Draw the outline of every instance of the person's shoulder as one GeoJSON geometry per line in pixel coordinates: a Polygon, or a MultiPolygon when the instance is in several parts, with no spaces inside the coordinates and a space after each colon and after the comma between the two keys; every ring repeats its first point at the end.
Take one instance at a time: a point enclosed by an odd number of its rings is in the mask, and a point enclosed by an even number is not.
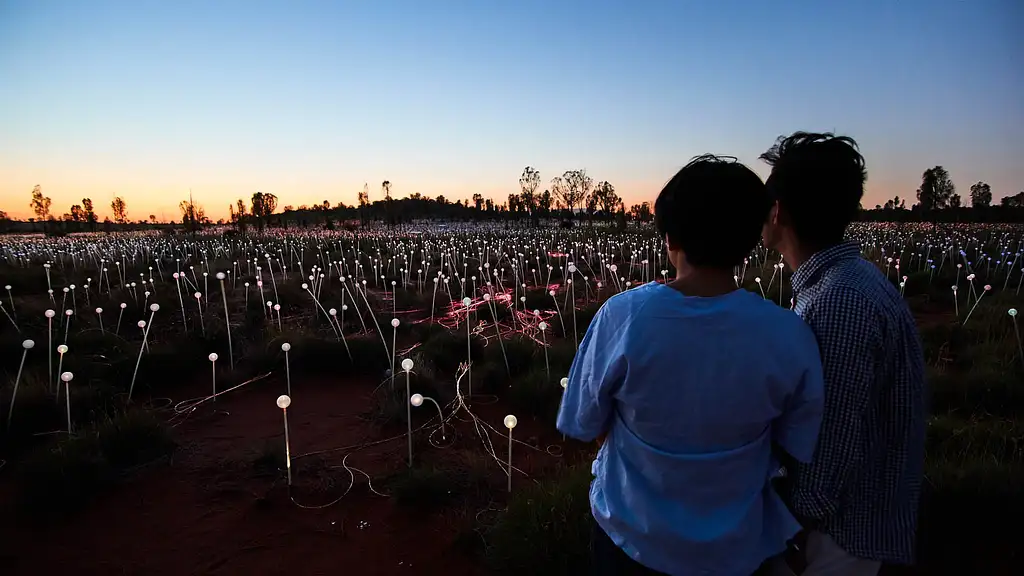
{"type": "Polygon", "coordinates": [[[841,297],[854,301],[863,306],[868,310],[877,310],[885,307],[886,302],[896,299],[903,301],[898,291],[882,271],[874,263],[862,258],[847,263],[834,276],[824,292],[834,297],[841,297]]]}
{"type": "Polygon", "coordinates": [[[804,321],[796,312],[778,305],[774,302],[748,291],[749,295],[744,304],[758,318],[758,322],[768,327],[775,333],[786,333],[788,337],[813,338],[813,333],[804,321]]]}
{"type": "Polygon", "coordinates": [[[604,302],[599,310],[598,314],[611,318],[617,317],[621,319],[635,314],[653,299],[659,298],[661,294],[658,283],[653,282],[623,291],[611,296],[604,302]]]}

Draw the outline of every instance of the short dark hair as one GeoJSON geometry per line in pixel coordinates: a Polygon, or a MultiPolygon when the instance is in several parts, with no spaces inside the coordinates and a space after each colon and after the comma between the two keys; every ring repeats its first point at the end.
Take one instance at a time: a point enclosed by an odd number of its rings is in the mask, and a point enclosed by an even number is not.
{"type": "Polygon", "coordinates": [[[730,268],[741,263],[758,244],[763,224],[771,204],[764,185],[758,175],[732,157],[709,155],[703,155],[694,158],[666,184],[655,202],[655,223],[658,231],[684,252],[687,262],[694,267],[713,268],[730,268]]]}
{"type": "Polygon", "coordinates": [[[787,137],[780,136],[772,147],[759,157],[773,168],[766,182],[768,193],[786,214],[798,239],[814,248],[822,248],[841,242],[847,227],[856,217],[863,194],[867,175],[863,156],[859,152],[857,143],[851,138],[827,133],[797,132],[787,137]]]}

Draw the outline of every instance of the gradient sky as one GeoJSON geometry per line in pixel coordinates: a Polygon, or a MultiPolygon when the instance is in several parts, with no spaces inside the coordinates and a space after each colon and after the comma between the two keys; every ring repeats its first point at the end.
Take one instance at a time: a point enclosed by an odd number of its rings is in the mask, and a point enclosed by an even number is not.
{"type": "Polygon", "coordinates": [[[1024,9],[1020,1],[860,0],[856,2],[635,0],[364,0],[334,1],[0,0],[0,210],[26,218],[31,188],[39,183],[58,216],[88,195],[104,216],[114,195],[125,197],[130,218],[181,218],[176,206],[190,191],[213,219],[226,216],[229,202],[257,191],[276,193],[280,206],[343,201],[351,205],[366,181],[374,200],[386,178],[397,198],[416,192],[461,200],[476,192],[501,200],[516,191],[523,166],[536,166],[545,182],[566,170],[584,167],[596,181],[609,180],[628,204],[653,199],[664,182],[692,156],[706,152],[731,154],[766,175],[757,157],[780,134],[800,130],[834,130],[857,138],[869,164],[867,206],[897,194],[912,199],[925,168],[945,165],[963,197],[976,180],[988,181],[996,198],[1024,189],[1024,9]]]}

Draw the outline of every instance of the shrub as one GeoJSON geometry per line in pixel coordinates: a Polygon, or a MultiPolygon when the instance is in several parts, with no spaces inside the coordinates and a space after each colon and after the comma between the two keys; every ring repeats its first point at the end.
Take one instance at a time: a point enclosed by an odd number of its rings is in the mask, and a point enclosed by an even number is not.
{"type": "Polygon", "coordinates": [[[18,502],[21,511],[30,519],[49,520],[72,514],[88,504],[114,480],[114,473],[97,448],[95,436],[88,435],[62,439],[56,446],[42,450],[25,462],[20,472],[18,502]]]}
{"type": "Polygon", "coordinates": [[[538,419],[554,423],[561,400],[563,390],[559,382],[560,378],[553,374],[549,377],[543,369],[531,371],[525,376],[514,381],[507,396],[512,408],[519,413],[529,414],[538,419]]]}
{"type": "Polygon", "coordinates": [[[486,544],[486,562],[492,574],[529,574],[534,576],[576,574],[588,574],[591,516],[588,491],[592,477],[588,465],[579,465],[570,468],[554,479],[542,482],[519,491],[512,497],[505,512],[499,516],[495,524],[484,532],[486,544]]]}
{"type": "Polygon", "coordinates": [[[140,465],[170,454],[176,446],[164,425],[152,413],[137,409],[129,409],[99,424],[95,432],[102,457],[114,468],[121,470],[140,465]]]}

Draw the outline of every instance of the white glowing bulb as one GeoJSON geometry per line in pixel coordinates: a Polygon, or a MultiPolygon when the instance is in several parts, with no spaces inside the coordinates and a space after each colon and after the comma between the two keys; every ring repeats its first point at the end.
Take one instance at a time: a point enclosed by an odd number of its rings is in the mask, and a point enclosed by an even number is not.
{"type": "Polygon", "coordinates": [[[560,380],[560,384],[563,389],[567,387],[569,380],[568,378],[564,377],[560,380]]]}
{"type": "Polygon", "coordinates": [[[463,299],[463,305],[467,307],[470,306],[471,302],[472,302],[470,298],[468,297],[467,297],[463,299]]]}
{"type": "Polygon", "coordinates": [[[52,319],[56,314],[54,310],[50,309],[49,309],[44,312],[45,317],[50,318],[52,319]]]}
{"type": "Polygon", "coordinates": [[[73,310],[69,309],[65,311],[66,316],[70,317],[71,316],[73,315],[73,310]]]}
{"type": "Polygon", "coordinates": [[[391,324],[393,328],[397,328],[399,326],[400,322],[397,318],[393,319],[392,318],[391,324]]]}
{"type": "Polygon", "coordinates": [[[278,407],[282,409],[286,409],[290,406],[291,400],[288,395],[282,395],[277,398],[276,403],[278,407]]]}
{"type": "Polygon", "coordinates": [[[423,404],[424,398],[421,394],[413,394],[410,398],[410,404],[415,407],[419,407],[423,404]]]}
{"type": "Polygon", "coordinates": [[[197,300],[202,298],[202,294],[198,291],[194,293],[194,296],[197,300]]]}
{"type": "Polygon", "coordinates": [[[22,344],[24,349],[28,350],[33,348],[35,345],[34,341],[30,339],[25,339],[22,344]]]}
{"type": "Polygon", "coordinates": [[[65,345],[62,344],[57,347],[57,350],[59,354],[64,354],[68,352],[69,348],[65,345]]]}
{"type": "Polygon", "coordinates": [[[65,372],[61,374],[61,380],[65,383],[69,383],[73,378],[73,374],[70,372],[65,372]]]}
{"type": "Polygon", "coordinates": [[[513,415],[507,415],[503,421],[504,426],[510,430],[514,429],[517,425],[518,422],[516,417],[513,415]]]}
{"type": "Polygon", "coordinates": [[[1017,314],[1017,309],[1013,308],[1008,309],[1008,313],[1011,317],[1015,317],[1017,314]]]}
{"type": "Polygon", "coordinates": [[[541,331],[545,331],[547,329],[548,325],[546,322],[541,322],[538,326],[541,331]]]}
{"type": "Polygon", "coordinates": [[[137,324],[137,325],[140,329],[144,329],[146,325],[146,323],[144,320],[140,320],[137,324]]]}
{"type": "Polygon", "coordinates": [[[219,358],[218,354],[214,353],[210,353],[212,354],[209,354],[208,359],[212,362],[216,362],[219,358]]]}
{"type": "Polygon", "coordinates": [[[102,314],[103,310],[101,307],[97,307],[96,309],[96,313],[98,314],[102,314]]]}
{"type": "Polygon", "coordinates": [[[412,359],[407,358],[402,361],[401,365],[402,369],[406,371],[407,372],[411,371],[414,366],[414,363],[412,359]]]}
{"type": "Polygon", "coordinates": [[[301,287],[303,290],[307,290],[308,289],[308,285],[307,283],[303,283],[301,286],[301,287]]]}
{"type": "Polygon", "coordinates": [[[289,352],[291,348],[291,347],[290,343],[283,343],[281,346],[281,350],[285,352],[289,352]]]}
{"type": "Polygon", "coordinates": [[[329,311],[328,311],[331,316],[336,316],[337,314],[337,310],[334,308],[330,308],[329,311]]]}

